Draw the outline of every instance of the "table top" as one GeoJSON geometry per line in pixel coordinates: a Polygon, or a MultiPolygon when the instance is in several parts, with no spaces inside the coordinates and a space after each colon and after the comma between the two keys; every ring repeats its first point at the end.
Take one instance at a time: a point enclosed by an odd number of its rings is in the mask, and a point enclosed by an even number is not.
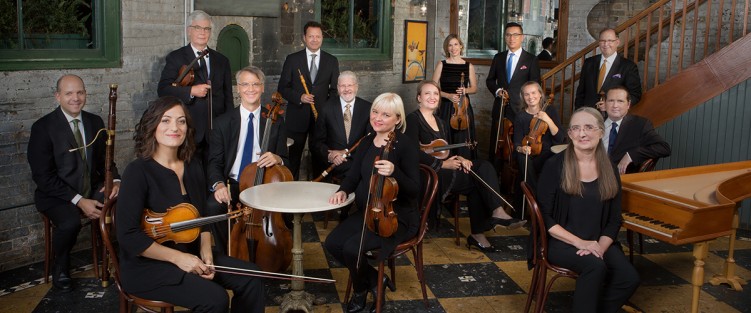
{"type": "Polygon", "coordinates": [[[354,201],[354,193],[348,195],[347,199],[344,203],[337,205],[330,204],[327,200],[339,189],[339,185],[321,182],[299,181],[293,181],[291,182],[282,182],[258,185],[249,188],[241,192],[238,199],[247,206],[267,211],[287,213],[305,213],[325,211],[339,208],[349,204],[354,201]]]}

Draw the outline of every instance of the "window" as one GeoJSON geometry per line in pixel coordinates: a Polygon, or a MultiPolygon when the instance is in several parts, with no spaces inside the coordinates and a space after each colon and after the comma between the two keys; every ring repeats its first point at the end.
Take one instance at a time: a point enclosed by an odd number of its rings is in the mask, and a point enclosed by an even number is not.
{"type": "Polygon", "coordinates": [[[116,67],[120,65],[120,1],[92,0],[35,0],[31,1],[13,0],[0,0],[0,7],[7,9],[0,10],[0,70],[15,70],[116,67]]]}
{"type": "Polygon", "coordinates": [[[323,26],[324,43],[323,49],[335,55],[342,60],[385,60],[391,58],[392,43],[391,36],[392,30],[391,7],[391,1],[387,0],[320,0],[316,2],[317,10],[317,18],[323,26]]]}
{"type": "Polygon", "coordinates": [[[505,43],[503,39],[503,25],[505,25],[505,0],[469,0],[469,6],[468,17],[466,22],[467,36],[467,56],[471,58],[491,58],[499,51],[505,50],[505,43]]]}

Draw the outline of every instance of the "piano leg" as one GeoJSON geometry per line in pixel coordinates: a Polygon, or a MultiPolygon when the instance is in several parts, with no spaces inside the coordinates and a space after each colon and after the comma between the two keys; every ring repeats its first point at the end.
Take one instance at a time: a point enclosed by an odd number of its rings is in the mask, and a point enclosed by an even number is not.
{"type": "Polygon", "coordinates": [[[735,270],[734,249],[736,237],[736,232],[739,225],[739,218],[737,209],[733,219],[732,230],[729,241],[728,256],[724,265],[724,273],[720,275],[717,274],[709,281],[712,285],[727,284],[736,291],[742,291],[743,287],[741,286],[748,283],[743,279],[735,275],[735,270]]]}
{"type": "Polygon", "coordinates": [[[633,242],[633,237],[634,233],[631,229],[627,229],[627,234],[626,232],[629,252],[629,260],[633,265],[633,251],[634,247],[633,242]]]}
{"type": "Polygon", "coordinates": [[[708,241],[703,242],[699,242],[694,244],[693,255],[695,259],[694,263],[694,267],[692,275],[692,281],[693,289],[691,309],[692,313],[699,313],[699,298],[702,286],[704,282],[704,268],[705,260],[708,254],[708,241]]]}

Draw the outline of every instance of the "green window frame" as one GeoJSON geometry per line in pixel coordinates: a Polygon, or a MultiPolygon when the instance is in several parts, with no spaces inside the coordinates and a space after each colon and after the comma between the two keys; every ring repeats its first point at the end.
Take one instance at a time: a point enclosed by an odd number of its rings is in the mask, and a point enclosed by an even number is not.
{"type": "MultiPolygon", "coordinates": [[[[121,30],[120,1],[92,0],[92,38],[95,44],[93,49],[69,48],[45,49],[34,49],[24,48],[21,44],[11,48],[0,49],[0,71],[56,69],[109,68],[121,66],[121,30]]],[[[16,2],[16,11],[17,21],[21,21],[23,0],[0,0],[8,2],[16,2]]],[[[1,40],[8,40],[8,35],[3,34],[1,40]]],[[[17,32],[18,40],[22,39],[23,35],[17,32]]],[[[23,27],[22,22],[16,24],[19,29],[23,27]]]]}
{"type": "Polygon", "coordinates": [[[353,18],[358,15],[354,10],[356,2],[364,2],[361,0],[316,0],[315,7],[315,19],[324,25],[324,42],[322,49],[336,56],[340,60],[391,60],[392,56],[392,47],[393,43],[392,39],[393,25],[391,0],[365,0],[365,2],[371,3],[376,17],[371,19],[373,24],[368,26],[378,30],[378,34],[374,34],[374,39],[375,43],[374,47],[362,47],[362,43],[354,40],[353,34],[362,29],[363,25],[355,23],[362,20],[353,18]],[[324,1],[329,5],[336,3],[347,6],[347,14],[346,37],[349,40],[334,46],[332,39],[327,37],[327,23],[332,17],[323,16],[322,3],[324,1]]]}

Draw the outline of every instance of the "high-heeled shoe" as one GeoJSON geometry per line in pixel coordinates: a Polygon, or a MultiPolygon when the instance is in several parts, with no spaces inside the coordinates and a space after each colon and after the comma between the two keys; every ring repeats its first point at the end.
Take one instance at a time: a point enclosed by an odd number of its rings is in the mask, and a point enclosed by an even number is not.
{"type": "Polygon", "coordinates": [[[496,227],[500,227],[504,228],[508,230],[512,230],[517,229],[523,226],[526,222],[526,220],[522,220],[514,218],[507,219],[503,219],[495,217],[492,217],[490,223],[491,224],[494,231],[496,227]]]}
{"type": "MultiPolygon", "coordinates": [[[[391,292],[396,291],[396,287],[393,281],[390,280],[388,276],[384,275],[383,280],[383,286],[381,292],[383,295],[381,301],[381,308],[383,309],[385,306],[385,289],[388,287],[391,292]]],[[[376,293],[377,285],[372,287],[371,291],[373,298],[373,302],[370,308],[369,313],[376,313],[377,309],[377,299],[378,293],[376,293]]]]}
{"type": "Polygon", "coordinates": [[[497,252],[501,251],[497,249],[494,246],[490,245],[486,247],[482,246],[471,234],[467,238],[467,242],[466,246],[470,251],[472,247],[477,247],[480,251],[485,252],[497,252]]]}
{"type": "Polygon", "coordinates": [[[354,313],[362,311],[365,307],[367,298],[368,291],[370,290],[366,289],[360,292],[355,291],[347,306],[346,311],[348,313],[354,313]]]}

